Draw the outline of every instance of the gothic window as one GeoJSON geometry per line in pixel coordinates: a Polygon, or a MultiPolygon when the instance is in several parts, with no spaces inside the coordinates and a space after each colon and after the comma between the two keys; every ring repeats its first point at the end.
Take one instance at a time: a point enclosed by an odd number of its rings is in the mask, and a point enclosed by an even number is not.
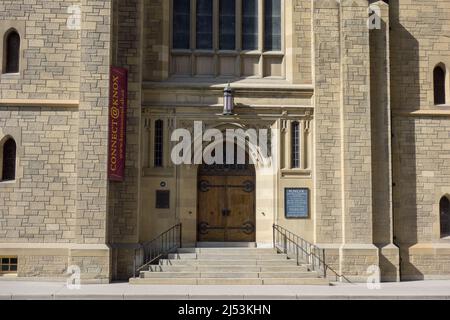
{"type": "Polygon", "coordinates": [[[264,31],[265,39],[264,46],[265,50],[272,51],[281,51],[281,2],[278,0],[266,0],[265,3],[265,33],[264,31]]]}
{"type": "Polygon", "coordinates": [[[291,125],[291,166],[293,169],[300,168],[300,124],[298,121],[294,121],[291,125]]]}
{"type": "Polygon", "coordinates": [[[446,90],[445,86],[446,82],[446,74],[444,69],[441,65],[437,65],[439,66],[436,66],[433,73],[434,81],[434,104],[436,105],[445,104],[446,102],[446,90]]]}
{"type": "Polygon", "coordinates": [[[163,167],[163,148],[164,138],[163,133],[164,131],[163,120],[158,120],[155,122],[154,143],[154,167],[163,167]]]}
{"type": "Polygon", "coordinates": [[[258,0],[244,0],[242,4],[242,50],[258,50],[258,0]]]}
{"type": "Polygon", "coordinates": [[[20,49],[20,37],[17,31],[13,30],[8,31],[5,37],[4,42],[4,73],[19,73],[20,49]]]}
{"type": "Polygon", "coordinates": [[[439,204],[440,212],[440,225],[441,237],[445,237],[450,236],[450,202],[447,196],[443,196],[445,197],[442,197],[439,204]]]}
{"type": "Polygon", "coordinates": [[[191,0],[175,0],[173,6],[173,49],[190,49],[190,4],[191,0]]]}
{"type": "Polygon", "coordinates": [[[16,144],[13,138],[8,138],[4,143],[2,149],[2,170],[1,181],[11,181],[15,180],[16,170],[16,144]]]}
{"type": "Polygon", "coordinates": [[[230,0],[226,1],[220,1],[219,4],[219,50],[235,50],[236,48],[236,0],[230,0]]]}
{"type": "Polygon", "coordinates": [[[187,76],[210,77],[244,78],[251,77],[258,78],[271,77],[284,78],[284,64],[282,14],[283,0],[172,0],[172,41],[170,71],[171,76],[187,76]]]}
{"type": "Polygon", "coordinates": [[[213,0],[197,0],[196,7],[196,48],[198,49],[213,50],[213,0]]]}

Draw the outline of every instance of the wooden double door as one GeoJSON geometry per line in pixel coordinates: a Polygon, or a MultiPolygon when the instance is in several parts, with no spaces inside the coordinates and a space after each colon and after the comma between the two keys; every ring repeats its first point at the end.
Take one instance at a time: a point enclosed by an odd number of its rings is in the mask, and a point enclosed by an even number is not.
{"type": "Polygon", "coordinates": [[[243,166],[202,166],[199,171],[198,184],[198,241],[211,242],[254,242],[256,237],[255,214],[255,180],[254,167],[250,165],[243,166]]]}

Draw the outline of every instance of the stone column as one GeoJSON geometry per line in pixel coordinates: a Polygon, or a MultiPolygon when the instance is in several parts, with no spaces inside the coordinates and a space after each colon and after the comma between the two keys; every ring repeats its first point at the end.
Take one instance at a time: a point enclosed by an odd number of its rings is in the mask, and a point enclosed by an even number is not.
{"type": "Polygon", "coordinates": [[[372,265],[378,266],[378,249],[373,245],[372,218],[372,158],[370,98],[370,61],[368,15],[368,1],[364,0],[341,0],[340,14],[341,78],[342,83],[341,100],[341,176],[343,177],[341,189],[342,195],[342,245],[340,249],[340,272],[355,281],[366,281],[368,267],[372,265]]]}
{"type": "Polygon", "coordinates": [[[107,169],[109,81],[110,49],[110,31],[111,1],[99,0],[81,0],[82,21],[81,28],[81,45],[79,123],[79,127],[77,163],[77,214],[76,233],[77,245],[70,249],[70,264],[81,267],[82,279],[110,280],[110,271],[109,248],[106,244],[107,240],[107,196],[108,190],[107,169]]]}
{"type": "MultiPolygon", "coordinates": [[[[147,7],[149,1],[137,0],[118,0],[114,2],[117,25],[113,36],[117,43],[116,54],[111,64],[128,70],[128,104],[127,108],[126,153],[125,181],[118,183],[111,183],[110,189],[111,213],[110,217],[112,227],[110,240],[114,249],[114,255],[113,264],[115,268],[114,279],[126,279],[132,275],[135,250],[139,241],[139,222],[141,197],[140,182],[142,169],[142,156],[141,141],[144,134],[141,117],[142,111],[142,68],[143,32],[144,18],[149,11],[147,7]]],[[[150,19],[145,23],[151,23],[150,19]]]]}
{"type": "Polygon", "coordinates": [[[389,5],[381,0],[371,4],[373,23],[370,30],[371,92],[372,143],[373,192],[373,241],[380,251],[379,261],[381,272],[381,281],[399,281],[399,248],[393,244],[393,218],[392,195],[392,161],[391,124],[390,65],[389,5]]]}
{"type": "Polygon", "coordinates": [[[313,174],[314,180],[314,205],[315,209],[314,224],[314,241],[321,247],[326,249],[326,261],[335,270],[339,269],[339,248],[342,241],[342,229],[341,156],[340,92],[341,82],[340,76],[339,19],[339,2],[332,0],[314,0],[313,5],[313,42],[314,50],[313,77],[315,85],[314,102],[315,107],[314,116],[314,170],[313,174]]]}

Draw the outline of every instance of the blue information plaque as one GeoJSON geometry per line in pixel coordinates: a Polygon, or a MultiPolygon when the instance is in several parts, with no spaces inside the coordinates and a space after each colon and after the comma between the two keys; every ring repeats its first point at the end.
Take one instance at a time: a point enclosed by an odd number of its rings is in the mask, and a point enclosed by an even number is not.
{"type": "Polygon", "coordinates": [[[305,188],[285,188],[285,218],[309,218],[309,189],[305,188]]]}

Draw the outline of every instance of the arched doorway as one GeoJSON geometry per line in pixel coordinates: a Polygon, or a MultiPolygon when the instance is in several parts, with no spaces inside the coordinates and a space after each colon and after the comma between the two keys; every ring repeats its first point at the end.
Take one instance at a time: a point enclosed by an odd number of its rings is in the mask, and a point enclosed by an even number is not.
{"type": "MultiPolygon", "coordinates": [[[[256,193],[255,166],[251,164],[247,154],[245,164],[215,164],[211,165],[203,164],[199,166],[198,173],[198,193],[197,240],[201,242],[255,242],[256,238],[256,210],[255,212],[256,193]]],[[[224,151],[224,159],[226,159],[226,155],[224,151]]]]}

